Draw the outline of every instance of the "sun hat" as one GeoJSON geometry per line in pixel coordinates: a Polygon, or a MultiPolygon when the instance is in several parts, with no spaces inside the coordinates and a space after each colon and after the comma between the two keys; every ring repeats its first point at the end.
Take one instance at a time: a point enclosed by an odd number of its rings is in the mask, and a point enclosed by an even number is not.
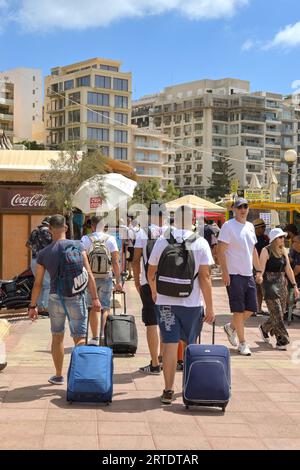
{"type": "Polygon", "coordinates": [[[271,230],[269,234],[270,242],[271,243],[276,239],[283,236],[283,237],[287,237],[288,234],[285,232],[280,228],[275,228],[271,230]]]}
{"type": "Polygon", "coordinates": [[[253,222],[253,224],[255,228],[262,227],[266,227],[266,224],[264,220],[262,219],[255,219],[253,222]]]}

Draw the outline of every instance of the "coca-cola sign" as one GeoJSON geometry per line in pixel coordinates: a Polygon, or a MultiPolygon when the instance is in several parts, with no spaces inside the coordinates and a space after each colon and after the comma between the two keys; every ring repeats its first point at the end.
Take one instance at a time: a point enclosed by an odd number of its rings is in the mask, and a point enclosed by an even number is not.
{"type": "Polygon", "coordinates": [[[35,211],[42,210],[47,208],[47,197],[42,191],[40,187],[34,188],[23,188],[17,187],[15,188],[0,188],[0,209],[12,209],[24,211],[24,210],[28,211],[35,211]]]}

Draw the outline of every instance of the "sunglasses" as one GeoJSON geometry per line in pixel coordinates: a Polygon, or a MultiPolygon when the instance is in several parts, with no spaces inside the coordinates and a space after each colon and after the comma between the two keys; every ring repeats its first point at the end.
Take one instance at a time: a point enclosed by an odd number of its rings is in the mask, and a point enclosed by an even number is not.
{"type": "Polygon", "coordinates": [[[244,204],[238,207],[236,208],[240,210],[243,209],[248,209],[249,205],[248,207],[248,204],[244,204]]]}
{"type": "Polygon", "coordinates": [[[279,239],[285,239],[285,236],[279,236],[281,237],[276,237],[279,239]]]}

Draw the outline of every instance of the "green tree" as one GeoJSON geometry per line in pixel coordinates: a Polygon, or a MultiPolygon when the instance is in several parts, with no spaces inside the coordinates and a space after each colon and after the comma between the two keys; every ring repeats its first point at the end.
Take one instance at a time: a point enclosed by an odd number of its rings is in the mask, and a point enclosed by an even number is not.
{"type": "Polygon", "coordinates": [[[211,198],[216,201],[222,199],[226,194],[230,193],[230,189],[231,181],[235,176],[235,172],[230,163],[228,157],[219,157],[218,161],[213,163],[213,169],[212,176],[209,180],[210,187],[207,191],[207,196],[211,198]]]}
{"type": "Polygon", "coordinates": [[[24,140],[24,141],[19,142],[17,143],[23,145],[29,150],[45,150],[45,148],[44,144],[39,144],[35,141],[24,140]]]}
{"type": "Polygon", "coordinates": [[[150,178],[150,179],[146,181],[142,181],[138,183],[135,189],[131,203],[132,204],[143,204],[149,208],[152,201],[160,201],[161,198],[159,190],[160,188],[159,180],[154,178],[150,178]]]}
{"type": "Polygon", "coordinates": [[[173,182],[169,182],[166,188],[166,190],[164,194],[163,195],[163,201],[166,202],[172,201],[176,199],[180,196],[180,190],[176,189],[175,188],[173,182]]]}
{"type": "MultiPolygon", "coordinates": [[[[71,239],[73,236],[73,207],[72,203],[74,195],[84,181],[96,175],[102,175],[107,172],[107,159],[97,150],[90,153],[78,153],[78,148],[66,148],[60,152],[58,159],[54,159],[50,161],[50,170],[42,175],[42,180],[45,186],[45,192],[47,195],[49,206],[69,217],[71,239]]],[[[105,198],[105,195],[101,176],[98,177],[98,195],[105,198]]]]}

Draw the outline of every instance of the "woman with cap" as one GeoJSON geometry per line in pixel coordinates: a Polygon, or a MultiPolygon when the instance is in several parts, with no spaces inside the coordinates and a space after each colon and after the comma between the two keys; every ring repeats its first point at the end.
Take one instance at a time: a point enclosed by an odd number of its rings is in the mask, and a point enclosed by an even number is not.
{"type": "Polygon", "coordinates": [[[259,328],[262,338],[265,343],[270,343],[269,334],[277,339],[276,348],[280,350],[286,350],[289,343],[289,336],[284,324],[283,318],[286,307],[287,297],[288,292],[285,274],[288,278],[294,288],[295,298],[299,298],[299,294],[295,278],[284,244],[287,233],[280,228],[275,228],[269,233],[270,241],[270,245],[262,250],[260,258],[260,262],[264,279],[263,288],[264,298],[270,313],[269,319],[263,324],[259,326],[259,328]]]}

